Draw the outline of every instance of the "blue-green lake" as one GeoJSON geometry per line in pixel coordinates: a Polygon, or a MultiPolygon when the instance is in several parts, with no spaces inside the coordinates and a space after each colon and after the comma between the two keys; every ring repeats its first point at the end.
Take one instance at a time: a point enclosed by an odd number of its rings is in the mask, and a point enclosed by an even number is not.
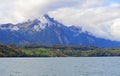
{"type": "Polygon", "coordinates": [[[58,58],[56,57],[54,58],[0,58],[0,76],[120,76],[120,57],[70,57],[66,58],[62,57],[58,58]]]}

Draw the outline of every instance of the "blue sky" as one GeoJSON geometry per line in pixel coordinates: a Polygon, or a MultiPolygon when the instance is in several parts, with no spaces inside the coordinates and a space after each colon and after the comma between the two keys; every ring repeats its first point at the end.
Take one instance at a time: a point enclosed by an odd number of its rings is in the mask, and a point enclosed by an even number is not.
{"type": "Polygon", "coordinates": [[[108,2],[110,2],[113,3],[111,2],[116,3],[120,3],[120,0],[108,0],[108,2]]]}
{"type": "Polygon", "coordinates": [[[11,23],[15,24],[21,22],[23,22],[29,19],[31,19],[31,20],[39,17],[39,16],[44,14],[47,13],[52,17],[54,17],[56,20],[61,21],[67,26],[76,25],[74,26],[81,27],[84,33],[84,31],[86,31],[90,32],[94,36],[103,38],[118,41],[120,41],[120,4],[120,0],[12,0],[10,3],[10,0],[0,0],[0,24],[5,23],[11,23]]]}

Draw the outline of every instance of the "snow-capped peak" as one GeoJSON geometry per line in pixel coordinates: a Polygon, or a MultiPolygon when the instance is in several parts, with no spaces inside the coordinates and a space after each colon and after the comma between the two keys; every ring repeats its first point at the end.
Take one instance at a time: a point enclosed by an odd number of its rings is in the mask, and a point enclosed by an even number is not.
{"type": "Polygon", "coordinates": [[[42,15],[37,18],[33,20],[28,20],[22,23],[19,23],[15,25],[11,24],[6,24],[0,25],[0,29],[5,30],[6,29],[10,30],[15,31],[22,29],[28,29],[38,31],[40,31],[46,28],[47,27],[54,26],[58,26],[59,28],[62,24],[55,20],[53,20],[55,19],[48,16],[50,15],[44,14],[46,15],[42,15]]]}
{"type": "Polygon", "coordinates": [[[38,20],[41,22],[39,23],[45,24],[49,22],[45,17],[44,15],[40,15],[42,16],[38,17],[38,20]]]}
{"type": "Polygon", "coordinates": [[[50,15],[47,14],[45,14],[41,16],[37,19],[39,20],[41,24],[45,24],[52,25],[57,21],[53,20],[55,19],[48,16],[50,15]]]}
{"type": "Polygon", "coordinates": [[[34,25],[34,29],[38,31],[41,30],[45,29],[45,27],[56,26],[57,25],[58,26],[62,25],[60,23],[55,20],[53,20],[55,19],[48,16],[50,15],[46,14],[45,14],[41,16],[36,19],[40,21],[39,22],[37,25],[34,25]]]}

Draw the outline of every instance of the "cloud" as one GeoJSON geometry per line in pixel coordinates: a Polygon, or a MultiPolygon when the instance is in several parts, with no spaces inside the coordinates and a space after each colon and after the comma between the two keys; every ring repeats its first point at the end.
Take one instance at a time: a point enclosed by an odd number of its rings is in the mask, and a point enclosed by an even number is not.
{"type": "Polygon", "coordinates": [[[0,15],[0,23],[16,23],[26,21],[28,19],[35,18],[39,16],[44,13],[46,13],[49,8],[47,8],[51,5],[50,4],[55,2],[55,0],[49,0],[51,1],[45,0],[12,0],[10,3],[10,0],[0,0],[0,12],[1,10],[0,15]]]}
{"type": "Polygon", "coordinates": [[[58,8],[67,7],[69,7],[67,6],[71,7],[76,4],[77,4],[77,0],[70,0],[72,1],[66,0],[67,1],[61,0],[12,0],[10,3],[10,0],[0,0],[0,12],[1,10],[0,15],[0,21],[1,25],[3,23],[14,23],[14,24],[16,23],[25,21],[29,19],[33,19],[38,17],[43,14],[49,12],[47,11],[52,11],[58,8]]]}
{"type": "Polygon", "coordinates": [[[120,4],[118,3],[112,2],[112,3],[107,1],[107,0],[85,0],[81,3],[80,1],[79,4],[72,7],[59,8],[53,11],[50,11],[49,14],[51,16],[65,24],[69,26],[74,25],[81,27],[84,30],[82,31],[87,31],[91,33],[93,35],[97,37],[113,40],[118,41],[120,41],[120,27],[119,29],[120,25],[120,4]]]}
{"type": "Polygon", "coordinates": [[[97,37],[113,40],[118,41],[120,41],[120,4],[118,1],[119,0],[12,0],[10,3],[10,0],[0,0],[0,24],[7,23],[16,23],[25,21],[29,19],[33,19],[36,18],[45,13],[47,13],[52,17],[53,17],[64,24],[68,26],[74,25],[82,28],[83,32],[86,31],[90,32],[93,35],[97,37]]]}

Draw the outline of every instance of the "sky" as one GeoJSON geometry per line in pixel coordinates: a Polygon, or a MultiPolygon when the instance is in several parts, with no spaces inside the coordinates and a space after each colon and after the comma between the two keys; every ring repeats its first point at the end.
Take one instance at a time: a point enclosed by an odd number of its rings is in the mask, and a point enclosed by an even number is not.
{"type": "Polygon", "coordinates": [[[49,16],[53,17],[57,20],[61,22],[67,26],[71,26],[72,25],[82,28],[83,33],[84,32],[87,31],[91,33],[91,35],[93,35],[97,37],[103,38],[116,41],[120,41],[120,0],[0,0],[0,24],[8,23],[12,23],[15,24],[21,22],[27,21],[28,19],[32,19],[37,18],[41,15],[46,14],[46,13],[50,15],[49,16]]]}

